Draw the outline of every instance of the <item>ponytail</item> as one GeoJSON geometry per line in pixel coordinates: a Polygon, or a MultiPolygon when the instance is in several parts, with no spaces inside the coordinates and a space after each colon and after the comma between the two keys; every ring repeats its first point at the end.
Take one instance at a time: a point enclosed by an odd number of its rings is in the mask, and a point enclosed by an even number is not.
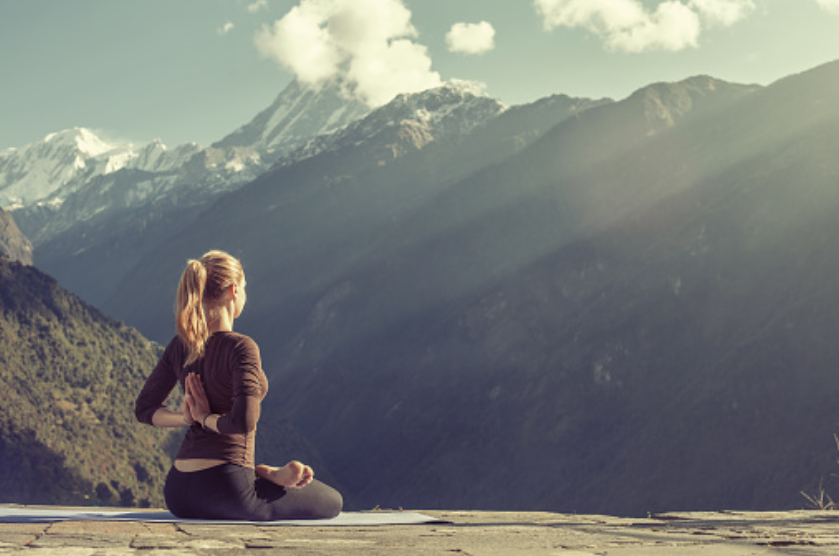
{"type": "Polygon", "coordinates": [[[188,349],[187,366],[203,356],[205,344],[209,337],[209,331],[203,305],[204,292],[206,287],[207,277],[207,270],[200,261],[192,259],[188,261],[187,266],[181,277],[177,292],[176,307],[176,325],[178,334],[188,349]]]}
{"type": "Polygon", "coordinates": [[[233,284],[241,284],[244,277],[241,262],[223,251],[210,251],[199,260],[189,260],[180,280],[177,292],[175,311],[177,333],[187,348],[188,354],[185,365],[189,365],[203,357],[206,344],[210,336],[206,311],[211,310],[220,302],[226,288],[233,284]]]}

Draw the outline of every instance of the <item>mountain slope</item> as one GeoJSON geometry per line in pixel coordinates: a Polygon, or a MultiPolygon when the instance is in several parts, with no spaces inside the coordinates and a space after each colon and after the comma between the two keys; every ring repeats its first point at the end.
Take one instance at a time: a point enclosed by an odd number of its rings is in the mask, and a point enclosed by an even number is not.
{"type": "MultiPolygon", "coordinates": [[[[653,85],[618,103],[606,103],[577,112],[558,102],[555,123],[523,148],[515,148],[519,128],[506,135],[487,132],[504,114],[479,127],[458,145],[415,142],[414,123],[394,127],[370,140],[319,151],[317,155],[278,169],[217,204],[163,251],[144,260],[121,289],[140,293],[135,299],[115,298],[111,310],[147,330],[156,330],[183,261],[201,245],[224,248],[242,257],[247,270],[251,300],[240,326],[260,340],[271,379],[281,383],[264,408],[269,419],[290,414],[306,430],[360,507],[383,502],[393,506],[551,507],[552,500],[509,491],[500,473],[512,465],[538,467],[533,480],[544,480],[553,459],[540,455],[532,440],[546,433],[522,417],[555,402],[572,417],[567,423],[581,449],[586,444],[589,410],[607,402],[573,395],[587,390],[587,384],[562,383],[563,389],[542,392],[539,386],[549,375],[550,350],[544,345],[517,347],[529,332],[552,344],[554,331],[535,322],[496,329],[461,329],[500,314],[500,307],[473,307],[505,277],[515,276],[544,257],[618,224],[624,219],[696,184],[706,162],[658,154],[664,149],[687,149],[678,131],[715,119],[758,92],[754,89],[699,77],[682,83],[653,85]],[[382,473],[365,473],[362,454],[375,454],[393,463],[382,473]],[[498,400],[507,385],[516,385],[509,403],[494,414],[487,401],[498,400]],[[498,159],[464,157],[466,153],[505,153],[498,159]],[[485,355],[511,359],[500,366],[485,355]]],[[[590,478],[571,463],[562,464],[577,471],[581,488],[590,488],[590,478]]],[[[543,310],[564,314],[550,299],[543,310]]],[[[538,307],[542,299],[524,301],[538,307]]]]}
{"type": "MultiPolygon", "coordinates": [[[[519,171],[502,167],[462,186],[493,193],[508,184],[537,193],[531,200],[513,194],[495,210],[472,207],[472,217],[433,241],[411,245],[386,261],[343,276],[312,310],[309,328],[296,336],[296,353],[286,354],[288,385],[274,405],[302,424],[330,461],[351,472],[345,486],[362,501],[390,505],[576,511],[643,515],[646,511],[734,508],[795,508],[803,504],[799,490],[813,490],[833,469],[837,354],[830,334],[837,329],[836,238],[839,215],[839,168],[832,147],[839,142],[839,109],[827,100],[839,94],[839,64],[828,64],[661,130],[612,157],[587,151],[570,161],[554,150],[552,173],[533,163],[537,150],[564,144],[560,127],[511,162],[519,171]],[[387,469],[359,474],[370,454],[389,458],[387,469]],[[452,293],[444,288],[472,273],[484,279],[452,293]],[[554,175],[547,191],[525,177],[554,175]]],[[[449,200],[415,217],[418,222],[444,211],[470,210],[449,200]]]]}
{"type": "Polygon", "coordinates": [[[266,171],[276,159],[317,135],[339,127],[370,111],[366,107],[342,96],[335,85],[314,92],[292,82],[271,105],[249,124],[208,149],[191,143],[171,150],[157,140],[141,147],[108,145],[86,129],[70,130],[46,137],[45,141],[0,155],[0,198],[14,204],[16,220],[35,245],[37,266],[57,277],[70,290],[98,305],[115,292],[112,288],[143,254],[179,231],[222,194],[234,190],[266,171]],[[100,277],[94,285],[89,278],[92,274],[100,277]],[[17,194],[26,190],[25,199],[17,194]]]}
{"type": "MultiPolygon", "coordinates": [[[[678,85],[654,85],[621,102],[599,105],[562,120],[536,142],[511,157],[473,173],[465,179],[434,190],[395,215],[379,233],[369,240],[365,258],[359,258],[332,282],[325,271],[307,273],[313,262],[335,259],[306,251],[285,266],[282,291],[292,299],[304,285],[317,284],[310,309],[336,291],[348,291],[345,284],[366,284],[356,295],[376,295],[356,307],[358,322],[309,337],[299,324],[293,326],[311,354],[351,345],[366,335],[374,337],[400,320],[429,307],[452,302],[578,238],[612,224],[625,215],[688,185],[690,177],[702,169],[682,164],[677,156],[660,159],[680,167],[673,170],[637,155],[632,145],[668,144],[669,138],[659,138],[660,119],[648,117],[646,98],[662,89],[672,89],[678,85]],[[356,271],[369,274],[357,283],[356,271]],[[670,180],[662,180],[657,174],[667,174],[670,180]]],[[[730,103],[750,94],[753,89],[709,81],[699,87],[691,80],[682,85],[682,94],[672,96],[683,107],[686,94],[703,99],[711,88],[730,103]]],[[[696,106],[695,122],[716,112],[717,106],[696,106]]],[[[289,313],[289,318],[303,323],[309,316],[289,313]]],[[[344,253],[358,236],[339,244],[344,253]]],[[[375,207],[379,197],[368,195],[368,202],[375,207]]],[[[265,293],[268,300],[277,299],[277,292],[265,293]]],[[[451,152],[454,161],[462,161],[458,151],[451,152]]],[[[270,315],[257,322],[268,327],[270,315]]],[[[280,357],[290,363],[294,360],[284,353],[280,357]]],[[[297,213],[307,214],[297,205],[297,213]]]]}
{"type": "Polygon", "coordinates": [[[5,394],[0,410],[0,498],[3,502],[77,504],[161,505],[163,481],[169,462],[164,449],[173,439],[165,432],[136,424],[133,414],[134,398],[160,352],[137,332],[107,318],[63,290],[52,279],[33,268],[0,257],[0,386],[5,394]]]}
{"type": "Polygon", "coordinates": [[[565,97],[507,111],[498,101],[450,86],[406,97],[400,97],[354,124],[313,143],[321,143],[321,147],[279,167],[233,195],[223,198],[171,243],[142,261],[118,289],[143,293],[135,298],[114,296],[104,307],[156,337],[168,334],[168,299],[185,257],[201,249],[218,246],[242,256],[248,270],[251,293],[263,301],[250,307],[244,319],[273,330],[278,342],[286,342],[291,336],[285,326],[298,327],[314,298],[321,296],[323,286],[364,258],[380,256],[373,248],[412,212],[459,179],[513,155],[556,124],[599,102],[565,97]],[[273,319],[282,314],[282,325],[273,319]]]}
{"type": "Polygon", "coordinates": [[[449,159],[425,148],[387,163],[364,166],[357,151],[338,149],[277,170],[198,219],[215,225],[186,231],[180,243],[136,273],[126,290],[143,292],[158,274],[175,283],[176,264],[202,239],[244,256],[252,298],[241,327],[260,339],[272,379],[283,383],[266,402],[266,416],[290,416],[311,437],[358,505],[590,511],[635,515],[669,509],[798,507],[800,490],[812,489],[834,464],[831,408],[839,388],[831,368],[837,354],[826,336],[839,325],[828,310],[837,297],[832,239],[839,216],[839,168],[830,148],[838,142],[839,107],[828,101],[839,93],[839,64],[831,64],[759,89],[702,78],[647,87],[625,99],[568,116],[525,149],[460,181],[425,181],[405,169],[446,170],[449,159]],[[369,469],[370,457],[389,461],[387,469],[369,469]]]}
{"type": "Polygon", "coordinates": [[[837,354],[829,336],[838,324],[829,309],[836,301],[834,241],[839,213],[839,171],[832,147],[839,143],[839,62],[761,88],[730,84],[704,77],[643,88],[623,101],[554,114],[553,123],[524,146],[495,126],[509,111],[478,127],[458,144],[441,141],[418,119],[408,118],[356,142],[339,142],[273,171],[205,211],[182,235],[136,267],[111,303],[116,313],[158,335],[184,258],[216,246],[243,257],[251,298],[240,328],[259,340],[274,387],[265,404],[265,417],[290,416],[316,444],[358,506],[468,507],[602,512],[636,515],[658,510],[798,507],[800,490],[812,489],[833,467],[832,410],[838,387],[832,368],[837,354]],[[463,155],[500,152],[497,160],[463,155]],[[370,468],[371,459],[389,464],[370,468]]]}

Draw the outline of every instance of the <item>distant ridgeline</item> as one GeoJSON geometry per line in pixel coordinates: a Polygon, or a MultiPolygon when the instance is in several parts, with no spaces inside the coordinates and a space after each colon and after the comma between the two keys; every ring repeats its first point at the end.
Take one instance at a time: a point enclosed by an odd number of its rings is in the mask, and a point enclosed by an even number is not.
{"type": "Polygon", "coordinates": [[[33,267],[11,261],[6,255],[0,255],[0,425],[0,502],[142,506],[162,504],[162,484],[169,461],[164,448],[172,443],[175,434],[137,425],[133,415],[134,396],[158,357],[159,348],[134,330],[100,314],[33,267]]]}

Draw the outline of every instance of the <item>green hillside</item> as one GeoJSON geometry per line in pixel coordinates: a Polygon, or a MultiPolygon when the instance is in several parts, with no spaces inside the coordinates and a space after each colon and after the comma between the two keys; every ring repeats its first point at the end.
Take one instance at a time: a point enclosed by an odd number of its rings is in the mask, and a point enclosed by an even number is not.
{"type": "Polygon", "coordinates": [[[173,433],[140,426],[133,417],[134,396],[158,358],[159,348],[134,330],[106,317],[60,287],[54,280],[32,267],[22,265],[2,256],[0,260],[0,389],[3,393],[0,405],[0,502],[142,506],[162,504],[162,484],[170,461],[164,450],[173,441],[173,433]]]}

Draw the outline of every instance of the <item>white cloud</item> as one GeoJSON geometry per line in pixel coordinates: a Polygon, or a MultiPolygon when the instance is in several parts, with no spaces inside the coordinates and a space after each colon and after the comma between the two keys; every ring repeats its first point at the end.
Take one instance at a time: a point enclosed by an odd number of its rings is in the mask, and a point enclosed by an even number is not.
{"type": "Polygon", "coordinates": [[[250,13],[255,13],[259,11],[268,7],[267,0],[257,0],[247,5],[247,11],[250,13]]]}
{"type": "Polygon", "coordinates": [[[233,23],[228,21],[221,27],[217,29],[218,34],[221,35],[225,35],[232,31],[234,27],[235,27],[233,23]]]}
{"type": "Polygon", "coordinates": [[[417,34],[410,21],[411,13],[400,0],[301,0],[301,2],[270,27],[265,27],[255,35],[255,44],[262,54],[272,58],[294,73],[301,82],[315,86],[332,77],[342,77],[356,95],[371,106],[378,106],[390,101],[397,93],[414,92],[441,85],[440,75],[431,70],[431,60],[425,47],[413,40],[417,34]]]}
{"type": "Polygon", "coordinates": [[[839,15],[839,0],[815,0],[822,8],[829,12],[834,14],[839,15]]]}
{"type": "MultiPolygon", "coordinates": [[[[754,0],[669,0],[658,3],[654,10],[649,10],[638,0],[535,0],[534,5],[543,19],[544,28],[549,31],[557,27],[582,28],[602,38],[607,48],[631,52],[662,50],[677,51],[698,46],[700,35],[704,24],[730,26],[743,18],[755,7],[754,0]]],[[[815,0],[821,2],[839,2],[839,0],[815,0]]]]}
{"type": "Polygon", "coordinates": [[[629,52],[641,52],[649,50],[662,50],[677,51],[697,46],[700,32],[700,19],[692,10],[677,2],[663,2],[657,7],[655,12],[648,14],[639,22],[632,26],[613,29],[607,41],[608,47],[629,52]]]}
{"type": "Polygon", "coordinates": [[[476,24],[466,23],[457,23],[452,26],[446,37],[446,41],[449,51],[467,54],[481,54],[493,50],[495,46],[494,42],[495,30],[491,24],[485,21],[476,24]]]}
{"type": "Polygon", "coordinates": [[[730,26],[742,19],[755,8],[755,4],[753,0],[690,0],[689,6],[697,11],[703,18],[708,20],[713,23],[725,26],[730,26]]]}

